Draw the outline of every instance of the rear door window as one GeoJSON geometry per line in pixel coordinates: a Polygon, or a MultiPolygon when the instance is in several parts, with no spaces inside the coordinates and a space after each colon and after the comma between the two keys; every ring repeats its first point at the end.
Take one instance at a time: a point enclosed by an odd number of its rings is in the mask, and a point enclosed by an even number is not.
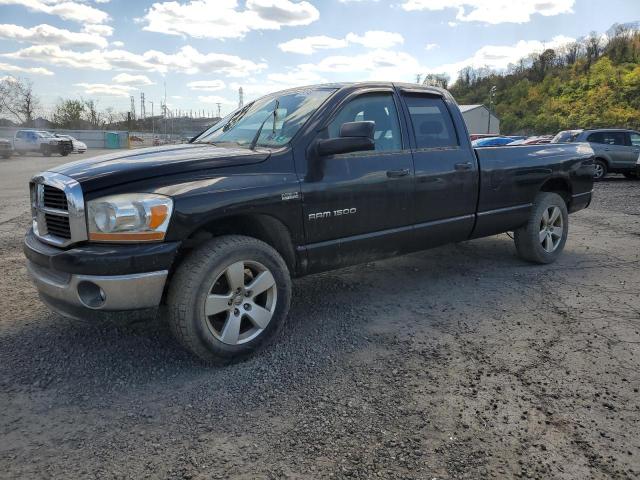
{"type": "Polygon", "coordinates": [[[403,95],[408,108],[415,137],[417,148],[430,148],[457,147],[459,143],[451,116],[442,98],[436,96],[411,94],[403,95]]]}
{"type": "Polygon", "coordinates": [[[630,138],[630,142],[631,146],[636,147],[640,147],[640,133],[637,133],[633,132],[629,134],[630,138]]]}

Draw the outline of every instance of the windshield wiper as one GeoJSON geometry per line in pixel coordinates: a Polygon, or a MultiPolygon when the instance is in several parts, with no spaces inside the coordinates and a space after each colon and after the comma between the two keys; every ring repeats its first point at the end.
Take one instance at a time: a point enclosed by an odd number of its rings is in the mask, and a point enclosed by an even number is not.
{"type": "Polygon", "coordinates": [[[256,146],[260,136],[263,128],[266,123],[271,117],[273,115],[274,119],[273,128],[273,133],[275,133],[275,127],[277,116],[277,111],[279,107],[279,99],[276,99],[274,108],[264,120],[261,124],[255,135],[252,140],[248,148],[251,150],[254,150],[256,146]]]}

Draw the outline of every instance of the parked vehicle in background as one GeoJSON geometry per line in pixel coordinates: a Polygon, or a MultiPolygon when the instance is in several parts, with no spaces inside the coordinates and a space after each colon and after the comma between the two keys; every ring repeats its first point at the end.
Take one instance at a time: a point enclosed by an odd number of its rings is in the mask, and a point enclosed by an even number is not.
{"type": "Polygon", "coordinates": [[[487,138],[483,138],[472,141],[472,147],[484,147],[505,146],[517,141],[509,137],[491,137],[487,138]]]}
{"type": "Polygon", "coordinates": [[[0,156],[5,159],[9,159],[13,152],[13,149],[11,141],[7,139],[0,139],[0,156]]]}
{"type": "Polygon", "coordinates": [[[55,137],[64,139],[71,140],[73,148],[72,152],[81,154],[86,152],[87,150],[87,145],[84,143],[69,135],[59,134],[54,134],[55,137]]]}
{"type": "Polygon", "coordinates": [[[503,135],[491,134],[470,134],[469,137],[470,141],[474,141],[479,139],[488,138],[492,138],[503,137],[503,135]]]}
{"type": "Polygon", "coordinates": [[[588,142],[594,151],[595,156],[594,179],[599,180],[603,178],[609,173],[622,173],[628,178],[638,178],[636,163],[640,155],[640,132],[624,129],[587,129],[585,130],[573,130],[560,132],[553,138],[552,143],[584,142],[588,142]]]}
{"type": "MultiPolygon", "coordinates": [[[[152,310],[166,304],[170,328],[182,345],[208,362],[225,362],[246,356],[269,343],[286,325],[292,286],[291,278],[513,230],[517,253],[527,261],[544,264],[554,262],[562,252],[568,235],[569,214],[589,206],[592,194],[593,150],[585,144],[472,149],[461,111],[447,90],[384,82],[308,86],[267,95],[232,112],[189,144],[124,151],[58,166],[33,177],[30,184],[33,223],[23,242],[28,268],[43,300],[61,314],[83,318],[102,317],[115,311],[131,319],[136,310],[152,310]]],[[[320,297],[332,301],[330,291],[320,297]]]]}
{"type": "Polygon", "coordinates": [[[31,152],[39,152],[46,156],[50,156],[55,153],[66,156],[74,149],[71,140],[56,137],[51,132],[36,130],[18,130],[15,135],[13,141],[13,145],[15,152],[22,155],[31,152]]]}
{"type": "Polygon", "coordinates": [[[550,143],[553,137],[554,136],[546,135],[544,136],[534,136],[515,141],[509,145],[513,146],[522,145],[532,145],[545,144],[550,143]]]}

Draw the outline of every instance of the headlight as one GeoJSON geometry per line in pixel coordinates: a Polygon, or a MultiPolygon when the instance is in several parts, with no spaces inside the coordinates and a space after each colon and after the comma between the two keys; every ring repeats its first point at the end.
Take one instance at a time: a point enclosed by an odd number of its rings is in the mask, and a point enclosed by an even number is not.
{"type": "Polygon", "coordinates": [[[110,242],[124,242],[159,241],[163,240],[171,217],[173,202],[171,198],[156,194],[125,194],[104,197],[88,202],[87,214],[89,241],[110,242]]]}

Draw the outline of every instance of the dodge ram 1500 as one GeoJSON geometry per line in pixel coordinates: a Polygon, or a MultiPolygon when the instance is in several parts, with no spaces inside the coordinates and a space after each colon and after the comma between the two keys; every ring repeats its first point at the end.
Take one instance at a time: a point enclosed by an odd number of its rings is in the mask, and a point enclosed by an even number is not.
{"type": "Polygon", "coordinates": [[[33,224],[23,243],[29,269],[42,299],[54,310],[68,316],[85,318],[165,312],[174,335],[186,348],[208,362],[223,362],[246,356],[269,343],[285,325],[291,297],[291,278],[465,240],[513,231],[517,253],[526,261],[544,264],[557,260],[567,240],[570,213],[588,207],[592,197],[594,154],[589,145],[579,143],[473,149],[459,107],[447,91],[408,84],[373,82],[311,86],[267,95],[236,110],[187,144],[163,146],[109,154],[64,165],[36,175],[30,182],[33,224]]]}

